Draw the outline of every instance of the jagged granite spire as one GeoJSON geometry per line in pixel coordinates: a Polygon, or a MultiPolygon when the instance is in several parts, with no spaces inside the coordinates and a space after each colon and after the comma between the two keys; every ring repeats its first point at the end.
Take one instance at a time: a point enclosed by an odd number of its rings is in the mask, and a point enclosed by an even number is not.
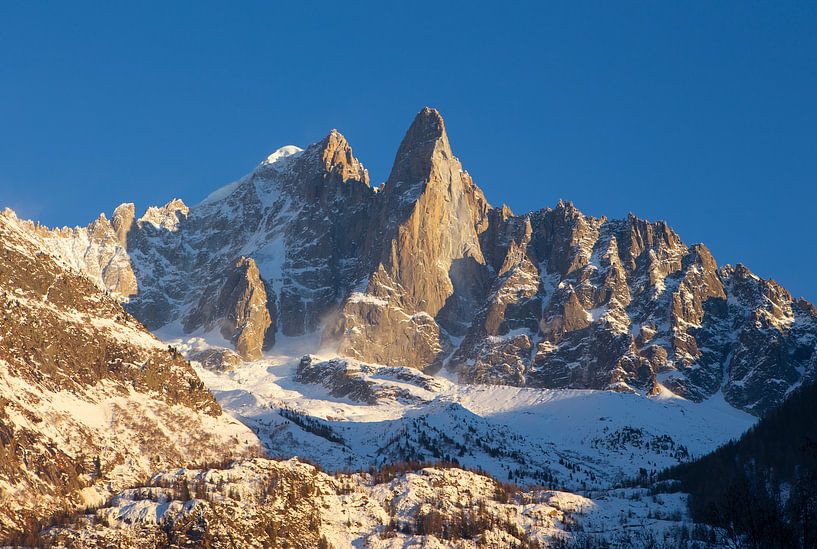
{"type": "Polygon", "coordinates": [[[378,209],[376,225],[386,229],[369,236],[371,273],[365,295],[372,299],[359,299],[355,293],[345,305],[338,324],[332,328],[332,335],[340,338],[341,351],[359,358],[393,364],[407,364],[423,367],[433,364],[448,350],[450,343],[446,333],[463,334],[474,310],[485,292],[487,271],[478,236],[487,229],[487,212],[490,207],[451,151],[442,117],[435,109],[425,108],[418,113],[400,145],[378,209]]]}
{"type": "Polygon", "coordinates": [[[392,186],[397,188],[392,192],[400,193],[403,189],[428,181],[435,159],[448,160],[453,157],[442,117],[437,110],[426,107],[418,113],[399,146],[390,175],[387,181],[387,189],[392,186]]]}
{"type": "Polygon", "coordinates": [[[359,160],[354,156],[352,148],[344,136],[334,128],[318,145],[321,153],[324,169],[327,173],[332,174],[344,182],[349,180],[358,181],[369,186],[369,177],[368,172],[359,160]]]}

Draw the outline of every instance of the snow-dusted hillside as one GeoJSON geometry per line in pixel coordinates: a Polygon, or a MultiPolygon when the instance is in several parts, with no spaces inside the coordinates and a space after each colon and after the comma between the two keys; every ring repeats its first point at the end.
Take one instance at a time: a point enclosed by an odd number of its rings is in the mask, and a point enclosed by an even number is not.
{"type": "Polygon", "coordinates": [[[38,520],[50,520],[54,515],[104,501],[112,492],[139,482],[159,468],[258,454],[258,440],[248,428],[220,409],[184,358],[158,340],[124,310],[118,302],[51,253],[41,237],[23,228],[10,213],[0,213],[0,541],[34,531],[38,520]]]}
{"type": "MultiPolygon", "coordinates": [[[[136,547],[189,546],[212,546],[326,548],[366,547],[372,549],[478,547],[540,549],[561,542],[578,544],[606,542],[617,548],[645,546],[678,547],[679,540],[690,540],[690,527],[684,521],[684,497],[677,494],[651,495],[643,489],[613,490],[596,499],[554,490],[522,491],[479,474],[459,469],[423,468],[387,474],[359,474],[331,476],[295,460],[279,462],[258,459],[232,464],[224,469],[183,469],[155,475],[146,485],[119,493],[110,503],[70,521],[68,525],[45,532],[42,541],[65,547],[120,546],[136,547]]],[[[697,547],[710,547],[704,541],[697,547]]]]}
{"type": "Polygon", "coordinates": [[[189,208],[179,199],[138,216],[130,203],[80,229],[47,229],[5,210],[0,216],[0,440],[0,534],[38,531],[36,520],[94,503],[102,508],[46,535],[70,546],[195,544],[224,535],[234,545],[332,544],[377,547],[475,545],[535,547],[567,536],[577,542],[575,516],[587,530],[626,547],[632,530],[657,534],[683,526],[683,495],[661,496],[631,487],[636,477],[645,484],[661,469],[701,456],[739,435],[817,374],[817,308],[740,265],[719,267],[704,245],[686,245],[665,222],[587,217],[569,202],[521,215],[492,207],[452,152],[441,114],[425,107],[405,134],[387,182],[376,188],[344,137],[335,130],[306,148],[282,147],[245,176],[189,208]],[[478,535],[453,537],[449,525],[470,517],[473,495],[491,519],[478,535]],[[319,466],[325,473],[299,462],[275,462],[296,457],[319,466]],[[519,492],[485,475],[524,487],[519,492]],[[210,470],[175,469],[209,463],[210,470]],[[393,466],[401,469],[393,478],[381,478],[393,466]]]}
{"type": "MultiPolygon", "coordinates": [[[[746,431],[756,418],[730,406],[717,396],[702,403],[693,403],[666,392],[652,397],[606,391],[580,390],[555,390],[482,385],[461,385],[444,377],[428,375],[409,368],[389,367],[318,355],[301,356],[299,351],[316,345],[307,338],[282,338],[277,348],[290,354],[271,354],[262,360],[241,364],[233,370],[207,369],[193,361],[199,376],[215,395],[219,403],[256,432],[271,456],[307,458],[328,470],[361,470],[400,460],[453,461],[467,467],[481,469],[502,480],[575,489],[609,487],[644,470],[648,473],[700,456],[746,431]]],[[[178,349],[190,352],[208,344],[201,338],[167,340],[178,349]]]]}

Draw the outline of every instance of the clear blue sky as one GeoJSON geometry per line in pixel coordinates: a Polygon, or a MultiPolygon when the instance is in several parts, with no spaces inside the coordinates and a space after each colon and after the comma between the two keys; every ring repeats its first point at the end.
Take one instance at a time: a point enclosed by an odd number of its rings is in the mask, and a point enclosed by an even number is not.
{"type": "Polygon", "coordinates": [[[179,196],[192,205],[216,188],[243,175],[271,151],[284,144],[306,145],[335,127],[346,135],[376,182],[385,180],[397,146],[412,117],[424,104],[438,107],[445,117],[455,152],[494,205],[507,202],[517,213],[552,205],[567,198],[588,214],[621,217],[632,211],[642,217],[667,220],[688,243],[705,241],[720,264],[742,262],[762,276],[775,278],[797,294],[817,301],[817,2],[698,2],[494,3],[404,2],[400,4],[343,2],[15,2],[0,2],[0,203],[49,225],[82,224],[128,200],[141,208],[179,196]]]}

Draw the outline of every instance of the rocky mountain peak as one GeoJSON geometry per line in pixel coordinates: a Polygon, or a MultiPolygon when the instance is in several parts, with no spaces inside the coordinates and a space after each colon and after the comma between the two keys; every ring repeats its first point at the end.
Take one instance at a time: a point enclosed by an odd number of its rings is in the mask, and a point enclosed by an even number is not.
{"type": "Polygon", "coordinates": [[[91,223],[88,228],[89,232],[95,237],[100,239],[104,239],[107,234],[111,229],[111,225],[109,221],[104,213],[100,213],[96,220],[91,223]]]}
{"type": "Polygon", "coordinates": [[[506,220],[514,216],[514,214],[510,207],[507,204],[503,203],[500,209],[502,218],[506,220]]]}
{"type": "Polygon", "coordinates": [[[643,220],[632,214],[618,221],[584,215],[572,202],[562,200],[554,207],[516,216],[508,207],[492,208],[451,150],[444,120],[437,110],[425,108],[416,115],[399,147],[391,173],[381,192],[375,192],[346,138],[335,129],[305,150],[290,146],[279,149],[249,175],[211,195],[189,215],[181,200],[150,210],[134,225],[133,205],[119,206],[111,221],[98,220],[99,230],[40,231],[53,251],[109,289],[129,298],[129,310],[153,329],[180,320],[187,333],[207,333],[217,328],[245,359],[256,359],[280,337],[319,334],[343,356],[384,365],[433,368],[445,365],[466,381],[545,387],[653,391],[663,387],[691,400],[702,400],[722,390],[729,403],[759,414],[780,400],[790,388],[817,370],[817,316],[809,303],[796,301],[776,283],[759,279],[742,266],[719,268],[705,245],[687,246],[666,223],[643,220]],[[786,380],[772,391],[769,379],[786,380]]]}
{"type": "Polygon", "coordinates": [[[368,172],[357,158],[353,155],[353,151],[346,138],[336,129],[332,129],[326,137],[317,144],[321,154],[321,161],[326,172],[337,177],[342,181],[355,180],[369,186],[369,177],[368,172]]]}
{"type": "Polygon", "coordinates": [[[132,203],[123,203],[115,209],[112,217],[111,224],[116,235],[119,245],[126,246],[127,236],[133,225],[135,217],[135,205],[132,203]]]}
{"type": "Polygon", "coordinates": [[[454,160],[443,120],[438,110],[426,107],[417,114],[405,135],[398,149],[393,167],[386,185],[387,190],[391,187],[396,194],[402,194],[416,188],[418,184],[424,183],[429,181],[434,164],[454,160]]]}
{"type": "MultiPolygon", "coordinates": [[[[337,198],[353,195],[357,200],[368,193],[370,184],[368,172],[360,161],[354,156],[352,148],[345,137],[337,129],[332,129],[323,139],[311,144],[304,150],[291,146],[281,148],[260,165],[252,175],[259,177],[262,181],[275,182],[271,187],[275,189],[279,183],[283,191],[290,196],[297,197],[309,203],[316,202],[325,205],[337,198]]],[[[253,179],[245,179],[246,184],[254,187],[253,179]]]]}
{"type": "Polygon", "coordinates": [[[715,260],[709,249],[701,243],[690,246],[690,256],[700,263],[705,270],[714,272],[717,271],[717,265],[715,260]]]}
{"type": "Polygon", "coordinates": [[[176,230],[180,221],[186,219],[189,213],[189,209],[181,199],[174,198],[163,206],[159,207],[152,206],[148,208],[144,215],[138,221],[140,226],[146,223],[153,225],[156,229],[164,229],[172,231],[176,230]]]}
{"type": "Polygon", "coordinates": [[[403,145],[414,146],[442,139],[447,146],[448,140],[444,121],[441,115],[436,109],[429,107],[425,107],[418,112],[403,141],[403,145]]]}
{"type": "Polygon", "coordinates": [[[447,334],[462,335],[484,296],[488,271],[479,236],[487,230],[490,206],[451,151],[442,117],[435,109],[426,108],[418,113],[401,143],[390,175],[378,204],[375,226],[386,228],[381,232],[372,232],[369,237],[370,271],[365,295],[353,293],[344,306],[339,322],[330,331],[333,338],[340,336],[340,351],[355,357],[370,357],[387,364],[406,364],[425,367],[442,357],[451,345],[447,334]]]}

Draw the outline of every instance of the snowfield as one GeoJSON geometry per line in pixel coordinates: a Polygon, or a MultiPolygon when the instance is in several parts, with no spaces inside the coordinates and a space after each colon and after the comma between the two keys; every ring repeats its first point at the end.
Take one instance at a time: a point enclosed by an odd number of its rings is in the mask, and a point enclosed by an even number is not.
{"type": "MultiPolygon", "coordinates": [[[[497,478],[527,486],[546,485],[572,490],[606,489],[644,473],[648,474],[707,453],[746,431],[757,419],[728,405],[719,394],[703,403],[692,403],[665,390],[653,398],[636,394],[586,390],[554,390],[482,385],[460,385],[443,376],[430,376],[413,369],[367,364],[319,353],[310,355],[309,365],[298,368],[307,350],[318,348],[316,338],[280,338],[275,352],[256,362],[243,363],[233,371],[212,371],[193,363],[198,375],[225,409],[255,431],[271,456],[285,459],[295,456],[313,461],[328,471],[363,470],[396,460],[450,461],[489,473],[497,478]]],[[[214,337],[184,339],[160,333],[167,343],[187,352],[223,342],[214,337]]]]}

